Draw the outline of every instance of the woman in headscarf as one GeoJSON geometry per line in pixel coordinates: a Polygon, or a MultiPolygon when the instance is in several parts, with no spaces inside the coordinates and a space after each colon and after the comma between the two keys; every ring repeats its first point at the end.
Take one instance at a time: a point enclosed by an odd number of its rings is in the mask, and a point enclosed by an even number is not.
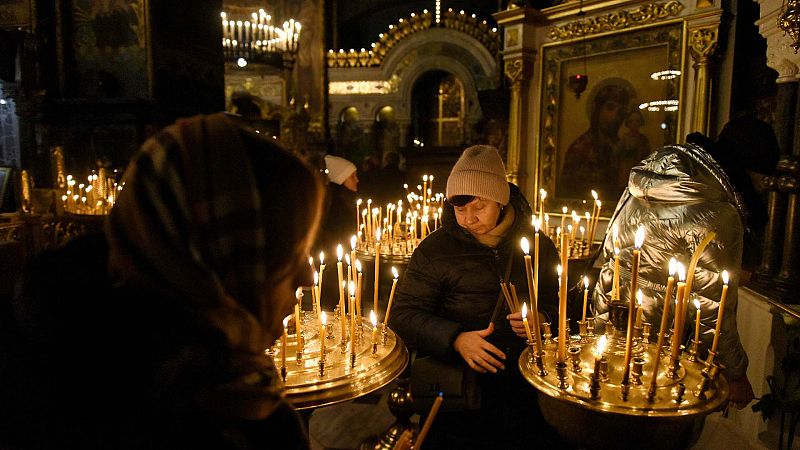
{"type": "Polygon", "coordinates": [[[108,220],[105,235],[75,240],[65,248],[44,255],[33,263],[9,312],[5,356],[13,362],[3,373],[4,401],[3,434],[5,443],[22,447],[95,448],[308,448],[307,437],[301,422],[282,396],[282,382],[265,351],[282,332],[281,320],[293,310],[295,288],[312,284],[308,255],[317,229],[324,190],[317,175],[300,160],[271,142],[236,126],[224,113],[181,120],[147,141],[124,174],[124,187],[108,220]],[[43,278],[69,280],[57,290],[42,288],[43,278]]]}

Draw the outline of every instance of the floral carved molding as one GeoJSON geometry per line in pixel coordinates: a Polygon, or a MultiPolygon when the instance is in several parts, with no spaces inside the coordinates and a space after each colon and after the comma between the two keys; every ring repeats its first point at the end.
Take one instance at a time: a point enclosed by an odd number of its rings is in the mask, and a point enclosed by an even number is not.
{"type": "Polygon", "coordinates": [[[563,40],[610,31],[614,31],[641,25],[658,22],[677,15],[685,8],[678,0],[671,0],[666,2],[645,4],[632,9],[619,11],[572,22],[559,26],[551,27],[546,36],[553,41],[563,40]]]}

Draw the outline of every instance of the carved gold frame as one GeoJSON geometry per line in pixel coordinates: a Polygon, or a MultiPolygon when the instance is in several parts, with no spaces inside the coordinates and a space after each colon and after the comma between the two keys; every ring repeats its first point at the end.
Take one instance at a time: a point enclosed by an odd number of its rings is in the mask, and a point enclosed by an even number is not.
{"type": "MultiPolygon", "coordinates": [[[[683,95],[686,84],[686,57],[687,29],[685,20],[669,20],[638,27],[605,32],[588,32],[585,41],[574,35],[572,39],[544,44],[539,53],[537,63],[541,90],[539,104],[539,114],[540,134],[537,140],[537,159],[538,181],[536,189],[543,188],[549,192],[553,201],[548,203],[557,205],[568,204],[576,207],[585,199],[559,197],[557,189],[559,152],[565,152],[567,143],[558,143],[559,129],[559,106],[564,95],[574,95],[560,84],[562,63],[582,57],[584,53],[584,42],[586,47],[585,54],[590,57],[621,51],[648,48],[659,45],[667,45],[669,50],[669,65],[683,70],[683,75],[670,82],[669,94],[680,100],[681,104],[675,118],[675,141],[681,136],[682,126],[687,109],[683,103],[683,95]]],[[[603,199],[609,206],[617,199],[603,199]]],[[[587,195],[592,186],[587,186],[587,195]]],[[[592,79],[590,71],[589,76],[591,86],[592,79]]]]}

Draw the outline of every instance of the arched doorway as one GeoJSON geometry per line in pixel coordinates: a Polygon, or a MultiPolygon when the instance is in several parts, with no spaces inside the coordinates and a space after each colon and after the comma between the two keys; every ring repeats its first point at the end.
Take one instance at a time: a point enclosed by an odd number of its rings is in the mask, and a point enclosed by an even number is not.
{"type": "Polygon", "coordinates": [[[445,147],[453,147],[463,145],[465,136],[465,99],[463,83],[453,74],[443,71],[430,71],[419,77],[412,90],[412,115],[411,134],[412,138],[421,140],[426,146],[445,147]]]}

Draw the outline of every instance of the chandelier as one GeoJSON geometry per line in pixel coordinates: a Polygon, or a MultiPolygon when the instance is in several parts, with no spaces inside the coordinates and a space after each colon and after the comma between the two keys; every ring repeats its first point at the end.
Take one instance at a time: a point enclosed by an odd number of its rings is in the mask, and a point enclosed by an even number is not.
{"type": "Polygon", "coordinates": [[[286,21],[280,26],[273,25],[272,16],[266,13],[263,8],[256,12],[252,12],[249,17],[235,17],[223,11],[220,15],[222,21],[223,35],[222,42],[225,58],[230,61],[235,61],[239,67],[244,67],[250,62],[266,64],[285,68],[291,72],[298,49],[298,45],[301,28],[300,22],[290,19],[286,21]]]}

